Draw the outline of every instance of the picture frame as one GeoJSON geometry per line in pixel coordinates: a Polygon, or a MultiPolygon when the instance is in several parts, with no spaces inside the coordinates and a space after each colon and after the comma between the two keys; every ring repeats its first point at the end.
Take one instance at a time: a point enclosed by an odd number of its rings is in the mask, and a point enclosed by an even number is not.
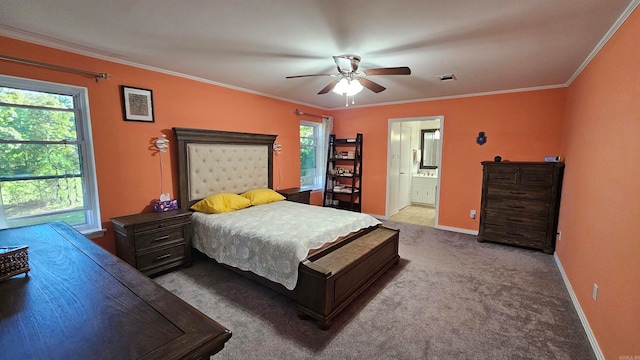
{"type": "Polygon", "coordinates": [[[121,85],[121,92],[122,100],[124,121],[154,122],[153,96],[152,91],[153,90],[121,85]]]}

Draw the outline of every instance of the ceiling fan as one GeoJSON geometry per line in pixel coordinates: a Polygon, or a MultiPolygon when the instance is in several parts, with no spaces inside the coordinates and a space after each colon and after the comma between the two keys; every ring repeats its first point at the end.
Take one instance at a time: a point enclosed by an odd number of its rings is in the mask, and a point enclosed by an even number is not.
{"type": "Polygon", "coordinates": [[[396,67],[365,69],[366,70],[359,69],[359,64],[361,60],[360,56],[348,54],[333,56],[338,72],[337,74],[315,74],[287,76],[286,79],[296,78],[318,76],[325,76],[338,77],[317,93],[320,94],[325,94],[333,90],[336,93],[347,96],[353,96],[362,90],[364,87],[376,93],[380,93],[387,88],[366,78],[366,76],[381,75],[410,75],[411,71],[409,67],[396,67]]]}

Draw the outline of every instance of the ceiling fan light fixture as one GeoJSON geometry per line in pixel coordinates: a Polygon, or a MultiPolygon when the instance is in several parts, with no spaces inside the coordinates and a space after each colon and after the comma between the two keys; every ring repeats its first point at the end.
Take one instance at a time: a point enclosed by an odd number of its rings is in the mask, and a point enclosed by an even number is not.
{"type": "Polygon", "coordinates": [[[332,91],[337,94],[342,95],[349,96],[353,96],[357,94],[364,89],[360,82],[356,79],[350,80],[346,78],[342,78],[335,86],[332,91]]]}

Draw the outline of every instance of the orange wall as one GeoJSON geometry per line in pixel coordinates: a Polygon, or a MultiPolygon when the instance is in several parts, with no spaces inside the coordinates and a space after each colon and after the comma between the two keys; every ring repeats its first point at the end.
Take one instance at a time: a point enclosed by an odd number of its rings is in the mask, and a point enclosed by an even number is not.
{"type": "MultiPolygon", "coordinates": [[[[292,113],[295,108],[311,113],[328,114],[335,116],[334,133],[345,137],[364,132],[364,212],[381,215],[385,213],[388,119],[444,115],[443,160],[441,172],[440,225],[477,231],[478,223],[468,217],[469,209],[480,209],[481,161],[500,155],[506,160],[541,160],[543,156],[560,154],[567,159],[559,227],[564,233],[556,251],[606,358],[617,359],[619,355],[640,355],[640,285],[637,274],[640,263],[640,243],[637,239],[640,191],[638,185],[640,144],[640,52],[634,39],[640,34],[640,15],[637,10],[569,89],[556,89],[372,107],[326,111],[66,52],[7,38],[0,37],[0,47],[4,55],[112,74],[112,79],[96,83],[92,78],[20,64],[0,61],[0,73],[87,87],[89,92],[102,220],[107,234],[95,241],[112,252],[116,250],[110,217],[150,210],[149,203],[160,194],[158,158],[148,149],[153,138],[164,132],[173,140],[171,128],[176,126],[277,134],[284,151],[276,159],[274,185],[282,188],[297,187],[299,182],[298,131],[299,118],[292,113]],[[120,84],[153,89],[156,123],[124,122],[122,116],[119,89],[120,84]],[[489,141],[483,146],[476,145],[475,139],[479,131],[485,131],[489,141]],[[594,281],[601,287],[597,303],[589,299],[594,281]]],[[[170,156],[165,157],[165,188],[177,194],[175,150],[172,146],[170,156]]],[[[313,203],[321,203],[320,195],[313,193],[313,203]]]]}
{"type": "Polygon", "coordinates": [[[561,147],[561,126],[566,88],[473,97],[363,108],[352,108],[333,112],[335,120],[334,131],[340,136],[351,136],[360,131],[363,135],[363,212],[384,215],[385,211],[389,119],[444,115],[444,123],[442,135],[443,146],[439,211],[439,225],[475,231],[478,230],[478,219],[471,219],[468,212],[472,209],[480,210],[482,178],[481,161],[492,160],[499,154],[504,160],[519,161],[541,161],[547,155],[559,155],[561,147]],[[475,144],[479,131],[484,131],[488,142],[482,146],[475,144]]]}
{"type": "MultiPolygon", "coordinates": [[[[364,162],[365,166],[363,212],[385,216],[388,119],[436,115],[444,115],[443,156],[439,221],[441,225],[473,231],[478,229],[477,221],[469,218],[469,210],[480,208],[481,162],[500,154],[505,160],[539,160],[546,155],[559,153],[561,119],[565,97],[565,89],[526,92],[364,108],[325,111],[134,67],[87,57],[11,39],[0,37],[0,41],[5,55],[111,74],[111,79],[97,83],[92,78],[25,65],[3,62],[2,73],[87,87],[89,92],[103,226],[108,229],[106,236],[95,241],[114,252],[114,238],[109,218],[122,215],[150,210],[150,201],[158,197],[160,190],[158,158],[149,149],[152,139],[163,132],[173,139],[171,128],[176,126],[278,134],[284,150],[276,159],[274,173],[274,186],[281,188],[296,187],[299,181],[298,138],[298,118],[292,113],[295,108],[308,112],[335,115],[334,132],[341,136],[351,136],[357,132],[365,133],[364,162]],[[119,85],[153,89],[155,123],[130,122],[122,120],[119,85]],[[489,141],[483,146],[476,145],[475,139],[479,131],[485,131],[489,141]]],[[[177,193],[175,153],[171,147],[171,157],[165,157],[165,188],[177,193]]],[[[313,193],[313,203],[321,204],[320,194],[313,193]]]]}
{"type": "Polygon", "coordinates": [[[563,131],[563,155],[566,159],[566,166],[559,225],[563,235],[555,250],[601,349],[607,359],[617,359],[626,356],[640,357],[640,225],[640,61],[640,10],[636,10],[628,19],[587,67],[569,87],[563,131]],[[592,300],[593,283],[599,286],[597,301],[592,300]]]}
{"type": "Polygon", "coordinates": [[[165,190],[177,196],[177,166],[172,127],[189,127],[235,131],[277,134],[277,139],[283,146],[283,151],[274,164],[274,187],[286,188],[299,186],[299,118],[292,113],[297,108],[304,112],[319,113],[316,109],[139,68],[101,60],[36,45],[0,36],[0,46],[3,55],[10,56],[97,72],[108,72],[112,77],[108,80],[96,81],[90,77],[10,62],[0,61],[1,74],[69,84],[88,88],[102,222],[107,231],[105,236],[94,240],[110,251],[115,253],[115,239],[109,218],[151,210],[150,203],[160,195],[160,161],[149,148],[153,139],[162,133],[167,134],[170,140],[170,156],[163,157],[165,190]],[[147,88],[153,90],[155,123],[123,121],[119,85],[147,88]],[[283,178],[279,180],[277,165],[283,178]]]}

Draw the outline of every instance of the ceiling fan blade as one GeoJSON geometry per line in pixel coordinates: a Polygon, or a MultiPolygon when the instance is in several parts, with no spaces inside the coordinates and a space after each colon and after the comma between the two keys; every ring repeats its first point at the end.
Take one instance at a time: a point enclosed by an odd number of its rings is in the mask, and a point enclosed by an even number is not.
{"type": "Polygon", "coordinates": [[[376,75],[410,75],[411,71],[409,67],[393,67],[389,68],[382,68],[368,69],[364,70],[364,72],[367,76],[376,75]]]}
{"type": "Polygon", "coordinates": [[[359,79],[358,79],[362,86],[367,88],[372,91],[376,93],[379,93],[385,90],[386,88],[372,81],[365,78],[361,78],[359,79]]]}
{"type": "Polygon", "coordinates": [[[341,79],[336,79],[330,83],[317,94],[321,95],[319,94],[325,94],[331,91],[341,79]]]}
{"type": "Polygon", "coordinates": [[[324,76],[338,76],[334,74],[308,74],[306,75],[286,76],[286,79],[298,78],[305,77],[324,76]]]}

